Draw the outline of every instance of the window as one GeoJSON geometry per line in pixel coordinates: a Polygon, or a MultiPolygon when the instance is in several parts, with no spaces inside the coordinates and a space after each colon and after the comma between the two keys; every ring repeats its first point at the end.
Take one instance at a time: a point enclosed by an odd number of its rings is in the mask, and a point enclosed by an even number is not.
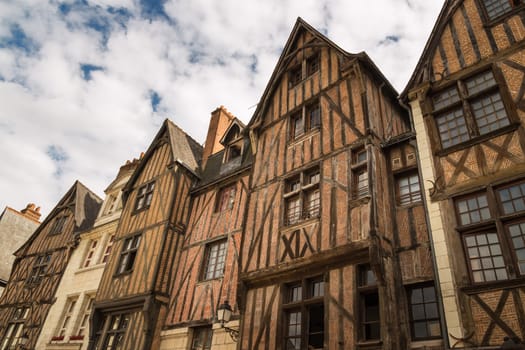
{"type": "Polygon", "coordinates": [[[152,200],[153,193],[155,185],[155,182],[151,182],[145,185],[144,185],[139,188],[135,205],[135,210],[147,209],[150,205],[152,200]]]}
{"type": "Polygon", "coordinates": [[[379,295],[377,289],[377,282],[374,274],[369,265],[364,265],[362,266],[358,266],[358,280],[359,302],[359,307],[360,311],[359,316],[359,339],[362,341],[380,340],[381,336],[380,329],[379,295]]]}
{"type": "Polygon", "coordinates": [[[290,89],[296,86],[304,80],[311,76],[320,70],[320,53],[316,53],[303,60],[300,63],[290,69],[288,73],[288,83],[290,89]],[[304,65],[304,71],[306,75],[305,75],[303,79],[303,67],[304,65]]]}
{"type": "Polygon", "coordinates": [[[100,334],[102,341],[100,348],[97,347],[98,350],[120,350],[124,348],[122,347],[125,333],[130,321],[130,315],[126,313],[120,313],[118,314],[108,315],[105,320],[102,334],[100,334]]]}
{"type": "Polygon", "coordinates": [[[458,225],[457,229],[462,236],[466,259],[473,283],[495,282],[525,276],[525,181],[515,183],[495,188],[488,186],[486,191],[476,193],[456,198],[454,202],[458,225]],[[491,198],[495,198],[495,203],[491,206],[491,198]]]}
{"type": "Polygon", "coordinates": [[[63,340],[66,334],[75,306],[77,302],[78,297],[74,297],[72,298],[68,298],[65,309],[64,310],[59,329],[57,331],[57,337],[53,337],[52,341],[53,340],[63,340]]]}
{"type": "Polygon", "coordinates": [[[455,85],[437,93],[432,97],[437,130],[440,136],[442,149],[445,149],[498,130],[510,124],[509,120],[496,79],[492,70],[488,70],[466,79],[459,81],[455,85]]]}
{"type": "Polygon", "coordinates": [[[0,349],[3,350],[14,350],[19,348],[18,346],[20,338],[23,335],[24,323],[28,316],[29,308],[25,307],[21,307],[16,309],[13,316],[8,324],[0,349]]]}
{"type": "Polygon", "coordinates": [[[139,244],[141,239],[141,235],[136,235],[125,239],[124,242],[117,269],[117,274],[127,273],[132,271],[134,262],[136,257],[139,244]]]}
{"type": "Polygon", "coordinates": [[[321,111],[319,101],[314,102],[305,106],[298,111],[291,115],[290,120],[290,135],[291,139],[295,139],[309,131],[320,127],[321,123],[321,111]]]}
{"type": "Polygon", "coordinates": [[[416,286],[409,288],[408,292],[412,338],[415,340],[421,340],[437,338],[441,338],[441,328],[440,324],[438,306],[435,289],[433,285],[425,285],[421,286],[416,286]]]}
{"type": "Polygon", "coordinates": [[[521,0],[481,0],[485,8],[487,16],[489,20],[493,20],[511,11],[516,7],[520,6],[524,2],[521,0]]]}
{"type": "Polygon", "coordinates": [[[241,147],[238,146],[240,145],[231,145],[227,147],[226,152],[225,158],[225,162],[229,162],[235,159],[240,157],[242,153],[241,151],[241,147]]]}
{"type": "Polygon", "coordinates": [[[54,235],[62,233],[64,226],[65,223],[68,217],[63,215],[55,218],[52,226],[49,232],[49,235],[54,235]]]}
{"type": "Polygon", "coordinates": [[[285,192],[284,196],[285,202],[285,225],[291,225],[310,218],[318,217],[320,213],[320,192],[319,188],[320,178],[320,173],[318,168],[314,168],[303,172],[287,180],[285,184],[285,192]]]}
{"type": "Polygon", "coordinates": [[[89,249],[87,253],[86,254],[82,267],[88,267],[92,263],[94,255],[96,251],[96,249],[98,242],[97,240],[90,240],[89,245],[89,249]]]}
{"type": "Polygon", "coordinates": [[[37,256],[33,265],[28,281],[29,284],[38,284],[46,274],[49,263],[51,259],[51,254],[43,254],[45,255],[41,255],[37,256]]]}
{"type": "Polygon", "coordinates": [[[353,153],[352,166],[351,165],[353,176],[353,195],[354,199],[362,198],[368,195],[369,193],[368,168],[367,170],[367,151],[363,148],[357,150],[353,153]]]}
{"type": "Polygon", "coordinates": [[[236,192],[236,185],[234,184],[229,186],[220,189],[218,194],[216,203],[215,212],[219,212],[232,209],[234,204],[236,192]]]}
{"type": "Polygon", "coordinates": [[[108,215],[116,211],[117,208],[118,210],[118,199],[116,195],[109,195],[105,206],[105,210],[104,214],[107,215],[108,215]]]}
{"type": "Polygon", "coordinates": [[[299,84],[302,80],[302,65],[298,65],[290,70],[288,76],[289,86],[290,88],[295,86],[299,84]]]}
{"type": "Polygon", "coordinates": [[[324,282],[322,278],[316,278],[299,281],[288,285],[284,287],[285,295],[283,304],[284,320],[284,324],[285,328],[284,333],[284,349],[290,350],[309,349],[324,349],[324,337],[325,333],[324,316],[324,282]]]}
{"type": "Polygon", "coordinates": [[[422,200],[418,172],[409,172],[398,175],[396,180],[397,186],[397,197],[399,205],[406,205],[418,202],[422,200]]]}
{"type": "Polygon", "coordinates": [[[94,300],[94,296],[86,296],[86,300],[81,314],[80,322],[78,328],[77,334],[74,338],[79,339],[77,340],[83,339],[86,334],[88,334],[89,320],[94,300]]]}
{"type": "Polygon", "coordinates": [[[210,350],[212,342],[212,327],[199,327],[193,329],[193,333],[192,344],[191,350],[210,350]]]}
{"type": "Polygon", "coordinates": [[[106,263],[108,260],[112,250],[113,242],[114,244],[115,235],[111,235],[106,245],[106,246],[102,260],[102,263],[106,263]]]}
{"type": "Polygon", "coordinates": [[[210,244],[206,246],[205,265],[203,269],[202,280],[206,280],[218,278],[223,276],[224,272],[225,260],[226,254],[227,240],[222,240],[210,244]]]}
{"type": "Polygon", "coordinates": [[[306,64],[307,77],[308,77],[319,71],[320,67],[320,59],[319,54],[316,54],[307,59],[306,64]]]}

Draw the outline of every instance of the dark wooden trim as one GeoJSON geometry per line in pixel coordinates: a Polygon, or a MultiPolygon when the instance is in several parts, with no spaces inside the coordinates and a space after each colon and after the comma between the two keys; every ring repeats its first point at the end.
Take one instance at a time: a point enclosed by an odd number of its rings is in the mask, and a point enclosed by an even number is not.
{"type": "Polygon", "coordinates": [[[460,64],[460,69],[466,68],[465,67],[465,60],[463,56],[463,53],[461,49],[461,45],[459,41],[457,31],[453,20],[451,17],[449,24],[450,29],[456,54],[459,62],[460,64]]]}
{"type": "Polygon", "coordinates": [[[297,259],[289,263],[276,264],[275,266],[251,272],[245,272],[241,273],[239,278],[241,282],[253,288],[261,286],[274,284],[277,281],[291,281],[297,279],[298,274],[320,274],[327,270],[342,266],[364,262],[369,260],[369,246],[367,241],[354,242],[325,251],[316,254],[311,257],[297,259]]]}
{"type": "Polygon", "coordinates": [[[462,14],[464,22],[465,22],[470,41],[472,45],[476,57],[476,61],[480,61],[481,59],[481,55],[479,49],[478,43],[472,27],[472,25],[469,18],[466,10],[464,4],[460,5],[460,10],[462,14]]]}

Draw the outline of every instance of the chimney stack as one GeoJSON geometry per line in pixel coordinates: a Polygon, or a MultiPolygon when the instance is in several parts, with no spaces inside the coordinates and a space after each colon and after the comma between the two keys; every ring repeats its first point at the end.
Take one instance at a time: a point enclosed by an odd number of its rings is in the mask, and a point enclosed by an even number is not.
{"type": "Polygon", "coordinates": [[[233,119],[236,118],[223,106],[221,106],[212,112],[207,135],[205,143],[204,148],[202,159],[202,169],[204,169],[209,156],[216,153],[220,151],[224,148],[219,142],[228,127],[233,119]]]}
{"type": "Polygon", "coordinates": [[[40,209],[40,207],[36,207],[34,203],[31,203],[27,204],[26,208],[21,210],[21,214],[30,219],[38,222],[41,216],[40,209]]]}

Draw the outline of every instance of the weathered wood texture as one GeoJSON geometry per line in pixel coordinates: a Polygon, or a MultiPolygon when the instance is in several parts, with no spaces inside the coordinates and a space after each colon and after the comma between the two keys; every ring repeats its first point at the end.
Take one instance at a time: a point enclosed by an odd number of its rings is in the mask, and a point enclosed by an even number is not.
{"type": "Polygon", "coordinates": [[[242,229],[247,201],[249,173],[245,170],[244,174],[226,178],[221,182],[208,187],[192,196],[193,203],[188,224],[188,229],[185,233],[180,254],[177,257],[177,270],[173,271],[174,277],[168,317],[164,326],[171,327],[183,324],[213,321],[216,314],[216,307],[227,299],[237,314],[237,278],[239,270],[239,253],[242,229]],[[227,240],[224,274],[218,278],[205,281],[202,277],[206,256],[206,245],[221,239],[227,240]],[[235,194],[232,207],[221,211],[216,209],[220,190],[225,185],[231,186],[235,185],[235,194]]]}

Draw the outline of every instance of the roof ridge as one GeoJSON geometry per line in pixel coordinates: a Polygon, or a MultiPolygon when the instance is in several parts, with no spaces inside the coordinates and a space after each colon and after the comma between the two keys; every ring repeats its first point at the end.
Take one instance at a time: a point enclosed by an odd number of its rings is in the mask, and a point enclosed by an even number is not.
{"type": "Polygon", "coordinates": [[[169,118],[166,118],[166,121],[179,130],[187,136],[192,142],[196,143],[199,147],[203,148],[202,144],[197,141],[187,132],[169,118]]]}

